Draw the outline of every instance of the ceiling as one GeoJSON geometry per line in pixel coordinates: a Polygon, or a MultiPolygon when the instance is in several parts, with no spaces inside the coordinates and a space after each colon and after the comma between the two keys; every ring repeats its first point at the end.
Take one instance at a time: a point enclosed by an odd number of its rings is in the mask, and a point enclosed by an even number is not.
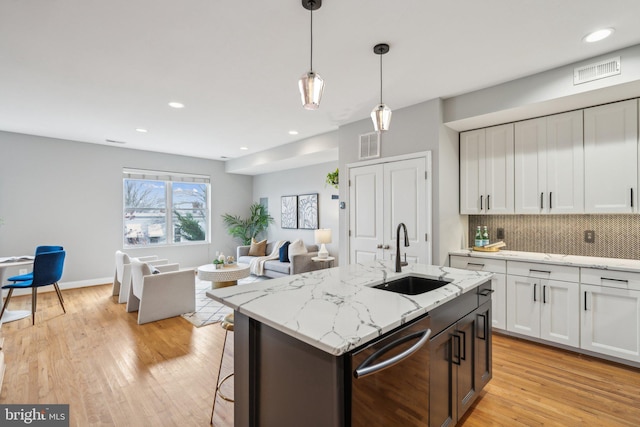
{"type": "Polygon", "coordinates": [[[640,14],[640,0],[401,0],[324,0],[322,8],[314,13],[314,68],[327,82],[319,111],[307,111],[302,108],[296,80],[309,69],[309,13],[298,0],[241,1],[201,0],[0,0],[0,130],[213,159],[240,157],[337,129],[342,125],[367,118],[380,97],[379,57],[371,51],[375,43],[390,43],[390,52],[383,57],[383,101],[394,110],[438,97],[446,98],[508,81],[640,43],[637,19],[640,14]],[[604,27],[615,27],[615,34],[602,42],[587,44],[581,40],[589,31],[604,27]],[[170,100],[186,104],[182,110],[168,107],[170,100]],[[136,128],[148,129],[147,133],[136,132],[136,128]]]}

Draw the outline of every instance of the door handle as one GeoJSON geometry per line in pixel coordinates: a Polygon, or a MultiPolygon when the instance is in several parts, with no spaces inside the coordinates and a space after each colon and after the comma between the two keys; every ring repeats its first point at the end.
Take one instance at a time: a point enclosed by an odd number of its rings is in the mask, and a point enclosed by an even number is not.
{"type": "Polygon", "coordinates": [[[487,195],[487,211],[490,210],[490,195],[487,195]]]}
{"type": "Polygon", "coordinates": [[[540,209],[543,209],[544,208],[543,203],[543,194],[545,193],[541,192],[540,197],[540,209]]]}
{"type": "Polygon", "coordinates": [[[552,208],[552,192],[550,192],[549,195],[549,210],[553,209],[552,208]]]}
{"type": "Polygon", "coordinates": [[[485,289],[480,292],[479,291],[479,295],[486,297],[495,292],[495,290],[491,289],[485,289]]]}
{"type": "Polygon", "coordinates": [[[483,195],[480,195],[480,211],[484,210],[483,209],[483,195]]]}
{"type": "Polygon", "coordinates": [[[536,293],[537,287],[537,283],[534,283],[533,294],[533,298],[534,302],[537,302],[536,293]]]}
{"type": "Polygon", "coordinates": [[[460,352],[460,336],[454,333],[451,337],[452,341],[453,341],[451,351],[451,363],[458,365],[461,365],[460,352]],[[457,361],[456,362],[455,357],[457,357],[457,361]],[[454,349],[458,349],[455,352],[454,349]],[[456,343],[456,339],[457,341],[457,346],[456,343]]]}
{"type": "Polygon", "coordinates": [[[382,244],[378,244],[377,247],[377,249],[382,249],[383,247],[383,245],[382,244]]]}
{"type": "Polygon", "coordinates": [[[459,349],[459,355],[460,360],[466,360],[466,333],[463,331],[456,331],[456,333],[458,333],[462,335],[461,339],[459,340],[463,343],[458,345],[462,347],[461,353],[459,349]]]}
{"type": "Polygon", "coordinates": [[[587,291],[584,291],[584,311],[587,311],[587,291]]]}
{"type": "Polygon", "coordinates": [[[546,304],[546,285],[543,285],[543,293],[542,291],[543,299],[543,304],[546,304]]]}
{"type": "Polygon", "coordinates": [[[478,313],[477,315],[478,317],[483,319],[482,328],[480,329],[482,332],[482,337],[479,333],[478,335],[478,338],[482,340],[486,340],[487,336],[487,316],[484,314],[478,313]]]}
{"type": "Polygon", "coordinates": [[[354,376],[356,379],[377,373],[398,363],[409,357],[426,344],[431,334],[431,329],[427,329],[403,337],[388,344],[365,359],[354,371],[354,376]],[[375,360],[394,348],[406,342],[419,337],[419,339],[414,345],[399,354],[374,365],[371,365],[375,360]]]}
{"type": "Polygon", "coordinates": [[[383,245],[382,248],[385,249],[390,249],[390,247],[387,243],[387,245],[383,245]]]}

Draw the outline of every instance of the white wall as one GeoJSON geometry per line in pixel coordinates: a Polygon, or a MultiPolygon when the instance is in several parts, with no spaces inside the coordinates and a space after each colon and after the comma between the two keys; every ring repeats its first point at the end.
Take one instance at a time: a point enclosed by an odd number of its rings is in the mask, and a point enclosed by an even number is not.
{"type": "MultiPolygon", "coordinates": [[[[448,251],[459,248],[459,237],[467,231],[463,220],[458,213],[458,142],[457,133],[443,128],[442,116],[442,100],[436,99],[398,110],[394,110],[390,130],[382,134],[380,159],[423,151],[432,151],[432,234],[432,264],[441,265],[446,264],[448,251]]],[[[358,161],[358,147],[359,135],[373,131],[373,125],[370,119],[365,119],[339,128],[339,149],[340,181],[345,183],[348,179],[346,165],[358,161]]],[[[348,187],[343,185],[340,189],[340,200],[347,202],[347,208],[340,210],[340,236],[342,243],[339,253],[344,260],[348,259],[347,245],[348,239],[348,187]]]]}
{"type": "MultiPolygon", "coordinates": [[[[260,201],[260,198],[268,198],[268,209],[275,222],[268,230],[268,240],[294,240],[300,238],[307,244],[314,244],[314,230],[281,229],[281,196],[318,193],[319,227],[332,229],[332,243],[326,245],[330,255],[338,258],[340,242],[339,235],[338,205],[339,201],[330,197],[338,194],[338,190],[325,183],[327,173],[335,171],[338,166],[337,160],[326,163],[278,172],[269,173],[255,176],[253,183],[253,195],[254,201],[260,201]]],[[[339,265],[339,259],[335,260],[334,266],[339,265]]]]}
{"type": "Polygon", "coordinates": [[[107,146],[5,132],[0,132],[0,151],[2,158],[0,169],[0,218],[4,218],[4,225],[0,226],[0,256],[33,254],[35,247],[42,244],[59,244],[65,247],[67,254],[62,282],[63,287],[105,283],[113,278],[115,250],[123,248],[122,191],[122,171],[124,167],[210,175],[212,184],[211,244],[197,244],[178,247],[170,246],[125,250],[135,256],[155,254],[186,267],[193,267],[209,262],[217,250],[235,254],[235,243],[227,233],[221,220],[222,213],[245,214],[252,201],[252,177],[224,173],[224,162],[107,146]]]}

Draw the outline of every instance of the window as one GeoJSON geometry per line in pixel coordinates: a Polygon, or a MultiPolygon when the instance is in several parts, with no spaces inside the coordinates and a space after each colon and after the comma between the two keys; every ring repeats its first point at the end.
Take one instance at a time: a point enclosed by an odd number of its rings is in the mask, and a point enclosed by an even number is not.
{"type": "Polygon", "coordinates": [[[165,172],[159,172],[125,169],[123,173],[123,230],[124,247],[134,247],[160,245],[176,245],[200,242],[209,242],[209,212],[210,208],[209,197],[210,190],[209,177],[165,172]]]}

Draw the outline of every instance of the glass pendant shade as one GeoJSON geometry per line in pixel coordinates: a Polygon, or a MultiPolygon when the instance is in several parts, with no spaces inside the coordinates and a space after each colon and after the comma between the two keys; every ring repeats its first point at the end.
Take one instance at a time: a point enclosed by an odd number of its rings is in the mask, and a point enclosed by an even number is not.
{"type": "Polygon", "coordinates": [[[388,130],[391,122],[392,110],[382,102],[374,107],[371,113],[371,117],[374,125],[374,130],[377,132],[383,132],[388,130]]]}
{"type": "Polygon", "coordinates": [[[320,75],[312,71],[308,71],[299,79],[299,88],[301,96],[301,100],[304,108],[310,110],[315,110],[319,108],[324,88],[324,82],[320,75]]]}

